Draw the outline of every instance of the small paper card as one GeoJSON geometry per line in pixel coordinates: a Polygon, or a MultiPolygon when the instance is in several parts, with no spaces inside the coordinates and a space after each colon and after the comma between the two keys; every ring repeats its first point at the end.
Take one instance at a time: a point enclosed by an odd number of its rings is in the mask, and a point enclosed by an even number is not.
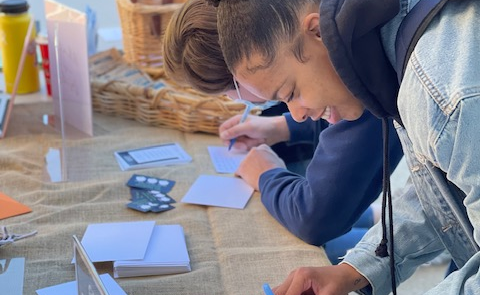
{"type": "Polygon", "coordinates": [[[128,181],[126,185],[132,188],[135,188],[147,190],[153,190],[158,191],[162,193],[166,193],[170,191],[175,184],[175,181],[144,175],[134,174],[128,181]]]}
{"type": "Polygon", "coordinates": [[[27,213],[31,212],[32,210],[27,206],[18,202],[4,194],[0,192],[0,220],[3,219],[10,217],[27,213]]]}
{"type": "Polygon", "coordinates": [[[234,150],[229,151],[227,147],[223,146],[208,146],[208,150],[212,161],[217,172],[220,173],[234,173],[238,168],[241,163],[245,157],[247,153],[243,152],[233,151],[234,150]]]}
{"type": "Polygon", "coordinates": [[[146,251],[155,225],[155,221],[138,221],[136,222],[126,222],[110,223],[90,224],[87,228],[81,242],[92,262],[100,262],[120,260],[142,259],[146,251]],[[136,242],[132,242],[131,238],[134,234],[136,242]]]}
{"type": "Polygon", "coordinates": [[[23,293],[24,278],[25,258],[21,257],[6,259],[0,259],[0,294],[18,295],[22,295],[23,293]]]}
{"type": "Polygon", "coordinates": [[[146,190],[131,188],[131,202],[127,204],[127,207],[141,212],[153,212],[157,213],[166,211],[176,208],[170,203],[175,203],[175,200],[170,197],[169,196],[158,191],[150,190],[146,190]]]}
{"type": "Polygon", "coordinates": [[[134,200],[142,199],[146,198],[150,200],[155,200],[164,204],[168,204],[175,203],[176,201],[168,195],[159,191],[151,190],[145,190],[141,189],[131,188],[130,190],[131,196],[131,200],[136,201],[134,200]]]}
{"type": "Polygon", "coordinates": [[[239,209],[243,209],[253,193],[254,189],[243,180],[239,178],[219,176],[209,175],[200,175],[193,184],[182,200],[182,202],[187,203],[202,205],[225,207],[239,209]]]}
{"type": "Polygon", "coordinates": [[[192,159],[178,143],[168,143],[164,144],[134,149],[114,152],[114,154],[119,164],[122,171],[148,168],[186,163],[192,161],[192,159]]]}
{"type": "MultiPolygon", "coordinates": [[[[66,283],[65,283],[44,288],[35,291],[39,295],[78,295],[77,286],[77,281],[71,281],[66,283]]],[[[111,276],[108,273],[100,275],[100,278],[104,285],[110,295],[127,295],[125,292],[111,276]]]]}

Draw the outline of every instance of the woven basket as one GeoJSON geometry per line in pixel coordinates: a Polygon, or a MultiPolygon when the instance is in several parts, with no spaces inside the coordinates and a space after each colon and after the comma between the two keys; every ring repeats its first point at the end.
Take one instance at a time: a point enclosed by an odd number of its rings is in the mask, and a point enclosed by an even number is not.
{"type": "Polygon", "coordinates": [[[182,5],[183,0],[172,1],[168,4],[156,5],[152,5],[140,3],[142,1],[122,0],[116,0],[122,30],[124,57],[127,62],[134,64],[153,77],[159,77],[163,75],[162,43],[165,30],[171,17],[172,13],[182,5]]]}
{"type": "MultiPolygon", "coordinates": [[[[245,105],[230,99],[226,96],[208,96],[189,88],[178,86],[172,81],[161,79],[154,80],[147,86],[141,86],[121,80],[124,73],[135,72],[136,68],[132,66],[126,66],[119,52],[114,49],[96,54],[90,58],[90,75],[93,111],[135,120],[149,125],[169,127],[188,132],[202,132],[214,134],[218,134],[218,127],[227,119],[244,111],[245,105]],[[115,71],[122,67],[122,71],[115,71]]],[[[260,110],[253,110],[251,114],[258,115],[260,110]]],[[[150,76],[145,75],[145,79],[150,81],[150,76]]],[[[140,81],[137,77],[134,81],[140,81]]]]}

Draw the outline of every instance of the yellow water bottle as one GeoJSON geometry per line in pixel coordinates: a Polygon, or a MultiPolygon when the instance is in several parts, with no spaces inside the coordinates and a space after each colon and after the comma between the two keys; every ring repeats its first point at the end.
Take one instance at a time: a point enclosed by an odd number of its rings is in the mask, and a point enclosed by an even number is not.
{"type": "MultiPolygon", "coordinates": [[[[1,50],[5,83],[7,93],[12,93],[14,86],[15,79],[21,58],[22,51],[29,26],[31,20],[31,16],[28,12],[29,6],[26,0],[5,0],[0,3],[0,46],[1,50]]],[[[36,35],[34,27],[28,42],[26,56],[24,62],[23,71],[18,84],[17,94],[24,94],[38,91],[40,87],[39,80],[39,71],[37,65],[35,35],[36,35]]]]}

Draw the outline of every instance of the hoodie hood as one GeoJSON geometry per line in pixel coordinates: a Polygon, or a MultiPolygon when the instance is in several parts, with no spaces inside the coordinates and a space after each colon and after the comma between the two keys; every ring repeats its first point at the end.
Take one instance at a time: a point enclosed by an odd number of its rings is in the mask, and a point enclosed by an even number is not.
{"type": "Polygon", "coordinates": [[[332,63],[338,74],[345,84],[355,97],[361,100],[368,110],[378,117],[391,117],[400,122],[397,107],[397,97],[399,86],[396,73],[385,54],[380,34],[380,28],[387,22],[397,15],[399,11],[399,0],[358,0],[354,1],[344,0],[322,0],[320,6],[320,28],[321,36],[328,51],[332,63]]]}
{"type": "Polygon", "coordinates": [[[320,11],[320,28],[321,36],[328,51],[330,59],[339,76],[354,96],[362,101],[366,108],[377,117],[382,118],[383,128],[383,180],[382,203],[382,239],[375,252],[378,257],[389,257],[392,291],[396,295],[396,281],[394,251],[392,200],[390,185],[388,127],[388,118],[391,117],[402,124],[397,107],[397,97],[399,86],[396,72],[386,56],[381,39],[380,28],[387,22],[396,16],[399,10],[399,0],[321,0],[320,11]],[[387,220],[389,220],[389,235],[388,233],[387,220]]]}

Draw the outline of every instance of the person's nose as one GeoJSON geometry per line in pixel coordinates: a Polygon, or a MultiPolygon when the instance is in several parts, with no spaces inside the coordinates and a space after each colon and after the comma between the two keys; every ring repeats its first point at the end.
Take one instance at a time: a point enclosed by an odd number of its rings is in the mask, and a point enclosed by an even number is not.
{"type": "Polygon", "coordinates": [[[307,109],[299,107],[295,107],[291,104],[288,104],[288,108],[292,116],[292,117],[295,121],[300,123],[305,121],[306,120],[308,116],[307,111],[307,109]]]}

